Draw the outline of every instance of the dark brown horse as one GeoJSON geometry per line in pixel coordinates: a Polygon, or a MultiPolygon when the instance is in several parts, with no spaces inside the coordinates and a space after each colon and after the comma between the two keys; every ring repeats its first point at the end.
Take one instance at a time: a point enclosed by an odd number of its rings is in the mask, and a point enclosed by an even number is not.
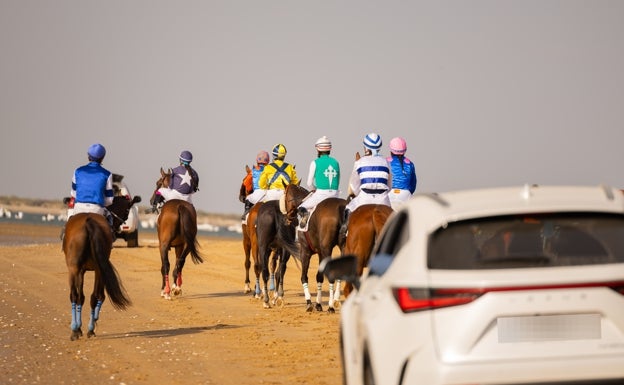
{"type": "MultiPolygon", "coordinates": [[[[333,250],[338,245],[340,228],[347,200],[340,198],[326,198],[315,207],[308,220],[307,231],[298,231],[299,258],[301,262],[301,282],[303,287],[307,311],[317,310],[322,312],[322,286],[324,279],[322,272],[317,272],[316,277],[317,288],[316,303],[312,306],[311,297],[308,285],[308,272],[311,259],[314,254],[318,255],[319,263],[326,258],[331,258],[333,250]]],[[[288,219],[294,221],[296,214],[297,208],[308,193],[302,186],[288,185],[285,191],[285,204],[288,219]]],[[[339,300],[340,290],[334,290],[334,281],[329,281],[329,295],[328,312],[335,313],[334,302],[339,300]]]]}
{"type": "MultiPolygon", "coordinates": [[[[157,228],[161,261],[161,271],[162,277],[161,296],[167,299],[171,299],[171,294],[176,295],[181,294],[182,272],[187,256],[190,254],[194,263],[198,264],[204,262],[199,250],[199,244],[197,238],[197,215],[194,206],[185,200],[173,199],[164,203],[160,211],[157,223],[157,228]],[[172,283],[170,286],[169,277],[170,265],[168,252],[172,246],[175,250],[176,259],[172,277],[172,283]]],[[[171,179],[171,170],[166,172],[161,168],[161,176],[156,185],[156,189],[151,199],[153,203],[157,189],[163,187],[168,187],[171,179]]]]}
{"type": "MultiPolygon", "coordinates": [[[[350,216],[345,244],[342,250],[342,255],[355,255],[358,261],[357,272],[360,277],[362,275],[364,267],[368,265],[369,258],[378,236],[389,216],[394,212],[390,206],[378,204],[367,204],[358,207],[350,216]]],[[[344,292],[345,297],[349,295],[353,288],[350,283],[345,283],[344,292]]]]}
{"type": "MultiPolygon", "coordinates": [[[[70,299],[72,311],[71,332],[70,340],[76,340],[82,336],[82,310],[85,300],[84,289],[83,291],[85,271],[95,271],[94,288],[90,298],[91,315],[88,327],[88,337],[95,336],[95,328],[103,302],[107,293],[113,306],[117,309],[126,309],[131,303],[116,270],[110,261],[110,256],[113,245],[113,236],[111,227],[106,218],[100,214],[90,213],[78,213],[70,217],[66,224],[62,248],[64,252],[69,275],[70,299]]],[[[142,200],[138,195],[131,200],[126,197],[115,197],[112,204],[108,208],[113,217],[113,228],[118,228],[128,217],[130,209],[134,204],[142,200]]]]}
{"type": "Polygon", "coordinates": [[[268,283],[269,277],[269,257],[274,250],[277,253],[279,262],[275,275],[275,281],[276,291],[273,303],[278,305],[283,304],[283,297],[284,291],[283,286],[287,263],[291,255],[298,257],[298,247],[294,244],[295,230],[295,225],[291,222],[287,220],[286,216],[282,210],[283,204],[282,200],[272,200],[263,203],[259,208],[256,220],[256,232],[258,244],[259,266],[262,272],[263,285],[262,288],[262,295],[265,308],[270,308],[268,283]]]}
{"type": "MultiPolygon", "coordinates": [[[[256,230],[256,220],[258,209],[263,202],[257,202],[249,211],[247,217],[242,220],[241,229],[243,236],[243,246],[245,257],[244,263],[245,271],[245,280],[244,293],[251,293],[250,280],[251,259],[253,258],[254,262],[254,271],[256,279],[254,294],[255,298],[260,298],[261,291],[260,286],[261,264],[259,261],[256,230]]],[[[239,192],[239,199],[243,204],[247,196],[253,192],[253,184],[251,170],[246,164],[246,176],[243,178],[239,192]]],[[[275,273],[279,256],[277,251],[274,251],[271,260],[270,290],[274,290],[275,286],[275,273]]]]}

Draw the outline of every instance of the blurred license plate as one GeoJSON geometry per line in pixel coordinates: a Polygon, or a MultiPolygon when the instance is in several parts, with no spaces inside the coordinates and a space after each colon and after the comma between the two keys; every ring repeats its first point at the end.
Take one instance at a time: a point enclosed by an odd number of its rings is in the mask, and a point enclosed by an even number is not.
{"type": "Polygon", "coordinates": [[[601,318],[599,314],[571,314],[566,315],[554,315],[538,316],[516,317],[501,317],[497,319],[498,335],[499,342],[503,343],[514,342],[546,341],[561,340],[597,339],[601,338],[601,318]]]}

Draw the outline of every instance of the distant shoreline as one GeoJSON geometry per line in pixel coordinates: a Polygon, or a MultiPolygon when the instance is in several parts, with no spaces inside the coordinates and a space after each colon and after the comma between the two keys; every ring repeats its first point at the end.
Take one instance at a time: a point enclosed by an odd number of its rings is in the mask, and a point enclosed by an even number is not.
{"type": "MultiPolygon", "coordinates": [[[[24,198],[12,196],[0,196],[0,210],[9,211],[14,214],[21,212],[25,213],[34,214],[59,216],[66,213],[66,207],[61,201],[30,198],[24,198]]],[[[241,221],[239,215],[233,214],[212,214],[198,211],[198,223],[209,223],[217,226],[226,227],[239,225],[241,221]]],[[[154,214],[144,214],[148,206],[139,206],[139,216],[140,220],[146,219],[154,216],[154,214]]]]}

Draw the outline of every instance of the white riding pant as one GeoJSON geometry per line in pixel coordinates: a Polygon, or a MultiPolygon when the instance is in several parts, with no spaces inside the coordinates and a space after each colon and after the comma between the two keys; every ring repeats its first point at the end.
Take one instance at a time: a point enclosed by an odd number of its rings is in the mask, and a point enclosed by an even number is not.
{"type": "Polygon", "coordinates": [[[284,194],[284,190],[280,189],[268,189],[270,190],[266,190],[266,194],[264,197],[263,201],[265,202],[273,200],[279,200],[284,194]]]}
{"type": "Polygon", "coordinates": [[[267,192],[267,190],[261,189],[255,189],[252,193],[247,196],[246,200],[253,204],[255,204],[260,201],[262,201],[265,196],[267,192]]]}
{"type": "Polygon", "coordinates": [[[158,191],[163,197],[165,201],[166,202],[170,200],[177,199],[186,201],[192,204],[192,194],[183,194],[174,189],[167,188],[163,187],[162,187],[158,189],[158,191]]]}
{"type": "Polygon", "coordinates": [[[381,204],[386,205],[391,207],[391,204],[388,195],[387,191],[377,194],[370,194],[360,191],[361,192],[357,195],[347,204],[346,209],[352,212],[360,206],[367,204],[381,204]]]}
{"type": "Polygon", "coordinates": [[[317,189],[306,197],[299,206],[304,208],[310,211],[318,205],[322,201],[327,198],[339,197],[339,190],[321,190],[317,189]]]}
{"type": "Polygon", "coordinates": [[[391,189],[388,196],[393,209],[396,210],[405,202],[410,199],[412,195],[409,190],[399,189],[391,189]]]}

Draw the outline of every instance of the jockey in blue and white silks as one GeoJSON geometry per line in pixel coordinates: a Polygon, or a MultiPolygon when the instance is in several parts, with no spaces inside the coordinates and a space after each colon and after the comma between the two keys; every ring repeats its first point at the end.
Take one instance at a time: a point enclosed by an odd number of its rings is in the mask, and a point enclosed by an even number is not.
{"type": "Polygon", "coordinates": [[[112,225],[112,218],[106,207],[112,204],[114,195],[112,176],[111,172],[104,168],[101,164],[106,154],[105,148],[100,144],[91,145],[87,151],[89,163],[76,169],[72,177],[71,196],[74,200],[74,206],[72,215],[79,213],[96,213],[107,217],[112,225]]]}
{"type": "Polygon", "coordinates": [[[379,153],[382,143],[381,137],[374,133],[370,133],[364,139],[365,155],[355,162],[349,184],[349,192],[356,196],[346,205],[346,216],[360,206],[366,204],[381,204],[391,206],[388,194],[392,181],[392,176],[390,168],[385,158],[379,153]]]}
{"type": "Polygon", "coordinates": [[[396,210],[398,206],[409,199],[416,190],[417,180],[414,163],[408,158],[405,155],[407,148],[405,140],[400,137],[396,137],[391,140],[389,148],[392,155],[387,159],[391,169],[392,179],[392,188],[389,193],[389,197],[392,207],[396,210]]]}

